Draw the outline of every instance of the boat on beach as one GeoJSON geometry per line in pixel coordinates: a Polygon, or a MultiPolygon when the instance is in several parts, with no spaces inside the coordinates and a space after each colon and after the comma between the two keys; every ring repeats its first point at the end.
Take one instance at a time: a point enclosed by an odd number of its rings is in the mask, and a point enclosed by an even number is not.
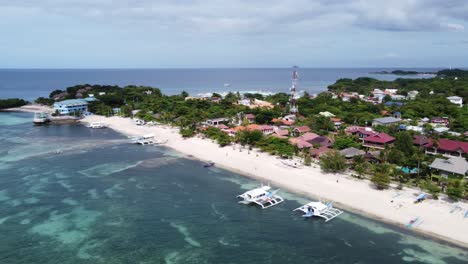
{"type": "Polygon", "coordinates": [[[91,123],[90,123],[87,125],[85,125],[89,128],[98,129],[107,128],[109,125],[105,123],[101,122],[95,122],[91,123]]]}
{"type": "Polygon", "coordinates": [[[338,216],[344,212],[334,207],[333,207],[332,203],[327,203],[327,204],[320,202],[311,202],[304,205],[293,210],[294,211],[300,211],[304,213],[303,217],[308,218],[316,216],[316,217],[320,217],[325,219],[325,222],[327,222],[338,216]]]}
{"type": "Polygon", "coordinates": [[[213,167],[215,164],[215,162],[211,161],[209,161],[203,165],[204,168],[213,167]]]}
{"type": "Polygon", "coordinates": [[[270,186],[261,186],[261,187],[253,189],[237,196],[238,199],[240,199],[239,203],[246,204],[254,204],[258,205],[263,209],[265,209],[278,204],[284,201],[282,197],[276,194],[280,189],[272,190],[270,186]]]}

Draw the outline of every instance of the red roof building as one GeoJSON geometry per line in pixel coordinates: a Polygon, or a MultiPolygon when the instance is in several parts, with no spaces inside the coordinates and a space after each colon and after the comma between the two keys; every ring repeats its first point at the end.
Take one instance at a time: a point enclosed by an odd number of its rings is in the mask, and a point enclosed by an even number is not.
{"type": "Polygon", "coordinates": [[[319,160],[321,156],[333,150],[327,147],[318,147],[320,148],[315,148],[310,150],[311,157],[312,157],[319,160]]]}
{"type": "Polygon", "coordinates": [[[307,126],[300,126],[295,128],[294,127],[293,133],[295,136],[299,136],[300,135],[311,131],[311,129],[307,126]]]}
{"type": "Polygon", "coordinates": [[[430,139],[429,138],[430,142],[424,145],[427,154],[439,154],[443,155],[447,157],[466,157],[468,154],[468,142],[457,141],[453,140],[445,139],[439,139],[437,148],[433,145],[437,144],[430,139]]]}
{"type": "Polygon", "coordinates": [[[367,147],[380,149],[384,149],[387,144],[392,144],[395,140],[396,139],[392,137],[385,133],[376,133],[368,136],[363,139],[363,146],[367,147]]]}
{"type": "Polygon", "coordinates": [[[254,123],[255,119],[255,115],[251,114],[246,114],[245,117],[249,123],[254,123]]]}

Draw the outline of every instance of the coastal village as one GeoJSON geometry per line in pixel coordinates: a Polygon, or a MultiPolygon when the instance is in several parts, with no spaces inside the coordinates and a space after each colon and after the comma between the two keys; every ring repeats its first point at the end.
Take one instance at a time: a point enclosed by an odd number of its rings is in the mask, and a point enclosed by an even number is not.
{"type": "MultiPolygon", "coordinates": [[[[397,89],[384,89],[374,88],[369,96],[354,92],[330,93],[331,99],[338,99],[349,104],[354,99],[395,110],[380,110],[381,117],[366,121],[364,126],[347,123],[339,116],[329,111],[321,111],[316,116],[325,122],[326,129],[313,129],[304,122],[305,117],[301,115],[297,102],[300,97],[297,91],[298,73],[294,69],[291,88],[288,96],[287,113],[261,122],[255,114],[255,110],[276,108],[273,103],[255,98],[238,95],[238,100],[234,101],[233,105],[243,106],[246,111],[237,113],[233,116],[220,116],[202,121],[194,125],[194,132],[207,136],[207,131],[214,130],[230,137],[222,145],[227,145],[233,142],[248,143],[252,146],[254,142],[241,142],[240,138],[247,133],[256,132],[264,137],[285,140],[293,147],[293,155],[272,151],[287,159],[296,156],[303,159],[303,165],[319,164],[322,157],[334,152],[341,156],[348,168],[355,169],[355,165],[389,163],[388,157],[398,140],[394,135],[403,132],[411,136],[411,145],[423,155],[429,155],[426,174],[435,175],[430,179],[437,179],[438,183],[445,184],[444,179],[451,177],[462,179],[467,177],[468,169],[467,155],[468,151],[468,142],[452,138],[462,139],[468,137],[468,131],[461,133],[450,130],[450,118],[442,116],[430,116],[415,120],[403,118],[399,108],[415,98],[420,93],[416,90],[412,90],[403,95],[399,94],[397,89]],[[352,140],[347,145],[340,144],[344,137],[352,140]],[[444,135],[452,137],[444,139],[444,135]],[[387,132],[390,128],[392,133],[387,132]]],[[[54,111],[59,115],[88,114],[88,104],[97,101],[99,96],[105,96],[107,92],[90,93],[93,88],[89,86],[78,89],[75,94],[76,99],[62,100],[68,96],[68,92],[60,92],[52,95],[54,111]]],[[[220,94],[206,97],[197,97],[185,96],[184,101],[202,101],[220,105],[223,98],[220,94]]],[[[155,123],[157,115],[139,115],[140,110],[133,110],[132,115],[139,125],[155,123]]],[[[421,163],[417,167],[397,166],[396,170],[410,177],[421,174],[421,163]]],[[[463,108],[463,97],[453,96],[445,97],[450,104],[463,108]]],[[[111,108],[110,115],[122,115],[122,108],[111,108]]],[[[142,94],[151,95],[152,90],[143,90],[142,94]]],[[[311,100],[317,96],[310,95],[311,100]]],[[[460,193],[459,198],[465,198],[460,193]]],[[[432,90],[429,94],[435,94],[432,90]]]]}
{"type": "MultiPolygon", "coordinates": [[[[39,98],[37,102],[47,103],[53,107],[46,115],[36,115],[35,121],[41,124],[51,121],[53,117],[73,116],[79,118],[91,128],[108,127],[137,139],[131,142],[142,144],[164,144],[181,152],[205,160],[207,168],[214,165],[235,170],[276,185],[315,197],[325,197],[345,208],[354,209],[401,225],[405,225],[437,236],[467,242],[465,235],[445,228],[441,221],[462,228],[468,217],[466,205],[468,164],[467,159],[468,147],[466,126],[452,116],[439,114],[408,118],[406,114],[412,109],[406,107],[419,100],[419,94],[425,91],[374,88],[367,94],[346,91],[338,92],[332,90],[316,95],[298,92],[298,74],[294,68],[290,92],[270,95],[230,93],[198,97],[190,96],[184,92],[179,95],[165,96],[157,89],[149,87],[113,87],[82,85],[63,91],[54,91],[49,98],[39,98]],[[373,200],[363,203],[364,195],[373,200]]],[[[448,111],[463,113],[466,108],[461,97],[451,94],[446,96],[434,95],[448,111]]],[[[257,201],[265,208],[283,202],[283,198],[262,187],[251,191],[261,193],[264,197],[257,201]],[[265,196],[270,204],[263,203],[265,196]]],[[[327,206],[323,216],[327,221],[342,213],[338,210],[327,206]]],[[[324,205],[308,204],[296,209],[308,214],[309,207],[324,205]]],[[[427,92],[428,97],[435,93],[427,92]]]]}

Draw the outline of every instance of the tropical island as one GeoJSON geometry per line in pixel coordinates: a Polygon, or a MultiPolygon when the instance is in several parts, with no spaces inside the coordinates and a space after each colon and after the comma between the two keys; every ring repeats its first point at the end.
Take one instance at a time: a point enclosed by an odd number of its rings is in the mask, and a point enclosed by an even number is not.
{"type": "MultiPolygon", "coordinates": [[[[286,188],[315,196],[326,197],[346,206],[401,224],[405,223],[415,212],[432,221],[421,226],[421,230],[468,243],[453,229],[450,234],[434,215],[436,208],[420,207],[410,205],[421,192],[435,200],[443,198],[453,202],[467,200],[468,144],[467,140],[468,116],[468,107],[462,104],[468,99],[468,77],[463,77],[464,71],[443,71],[445,76],[426,79],[398,79],[394,81],[382,81],[370,78],[341,79],[328,87],[328,91],[316,95],[279,93],[271,95],[231,92],[223,96],[215,93],[206,97],[192,97],[186,91],[176,95],[165,95],[157,88],[142,86],[77,85],[61,90],[53,91],[48,98],[37,98],[36,103],[54,105],[55,115],[71,114],[76,115],[86,114],[85,122],[107,122],[111,128],[130,136],[135,136],[152,133],[168,141],[167,145],[181,152],[206,160],[211,160],[224,167],[270,181],[286,188]],[[394,215],[390,212],[381,212],[380,207],[390,201],[400,214],[394,215]],[[373,202],[362,204],[357,191],[372,197],[373,202]],[[396,196],[385,189],[407,194],[405,198],[396,196]],[[366,181],[372,182],[372,188],[367,187],[366,181]]],[[[464,225],[462,218],[450,220],[453,227],[464,225]]]]}
{"type": "Polygon", "coordinates": [[[385,71],[385,70],[383,71],[371,72],[371,74],[379,74],[390,75],[388,74],[395,75],[435,75],[438,73],[434,72],[421,72],[410,70],[401,70],[385,71]]]}

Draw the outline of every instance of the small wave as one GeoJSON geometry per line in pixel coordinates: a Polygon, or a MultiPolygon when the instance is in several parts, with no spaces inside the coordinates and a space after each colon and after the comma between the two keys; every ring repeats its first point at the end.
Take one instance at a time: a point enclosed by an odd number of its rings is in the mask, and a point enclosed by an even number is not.
{"type": "Polygon", "coordinates": [[[184,240],[189,244],[192,246],[197,247],[201,247],[201,244],[193,238],[192,238],[190,233],[187,227],[181,224],[173,223],[175,222],[170,222],[170,225],[174,228],[181,234],[184,236],[184,240]]]}

